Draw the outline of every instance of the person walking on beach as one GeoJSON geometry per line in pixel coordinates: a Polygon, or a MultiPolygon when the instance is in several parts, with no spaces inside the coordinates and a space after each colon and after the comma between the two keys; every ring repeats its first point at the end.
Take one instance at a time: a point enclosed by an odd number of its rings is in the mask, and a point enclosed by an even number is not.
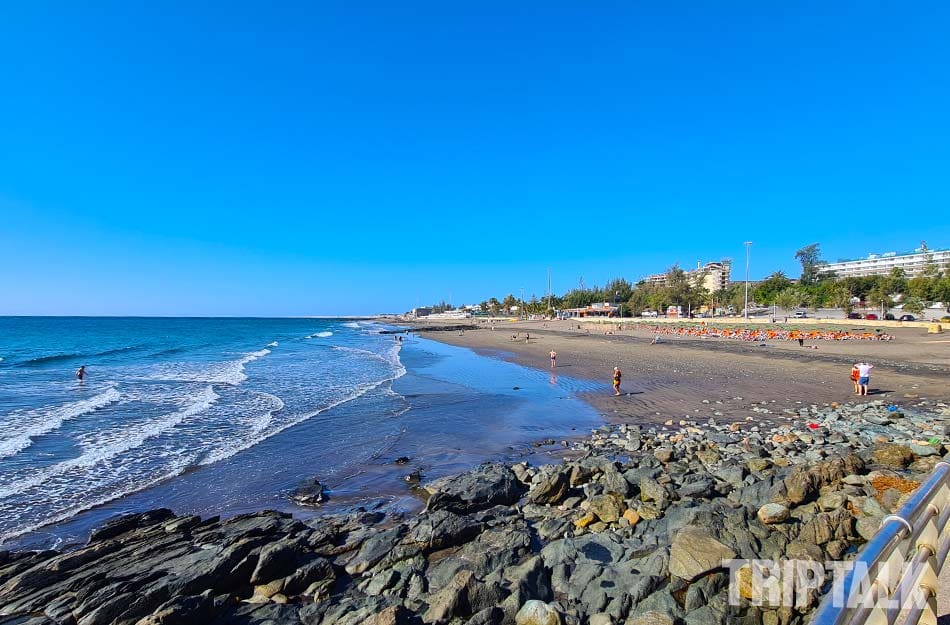
{"type": "Polygon", "coordinates": [[[76,378],[81,382],[85,380],[86,374],[85,370],[86,366],[82,365],[76,372],[76,378]]]}
{"type": "Polygon", "coordinates": [[[622,375],[619,367],[614,367],[613,380],[614,396],[621,396],[620,390],[621,380],[622,375]]]}
{"type": "Polygon", "coordinates": [[[551,367],[552,369],[556,368],[557,351],[551,350],[549,354],[550,358],[551,367]]]}
{"type": "Polygon", "coordinates": [[[860,388],[859,394],[862,396],[868,396],[868,391],[869,379],[870,371],[874,366],[864,362],[856,364],[859,374],[858,384],[860,388]]]}
{"type": "Polygon", "coordinates": [[[853,390],[855,394],[860,394],[860,389],[858,382],[860,377],[859,369],[857,364],[853,364],[850,374],[850,378],[853,384],[853,390]]]}

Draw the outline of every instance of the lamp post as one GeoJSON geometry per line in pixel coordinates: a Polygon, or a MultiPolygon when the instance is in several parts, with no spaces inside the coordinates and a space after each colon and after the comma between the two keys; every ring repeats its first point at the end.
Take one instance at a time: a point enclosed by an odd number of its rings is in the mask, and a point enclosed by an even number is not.
{"type": "Polygon", "coordinates": [[[749,283],[749,272],[750,250],[752,242],[747,240],[744,244],[746,248],[746,261],[745,284],[745,318],[749,319],[749,301],[748,297],[749,283]]]}

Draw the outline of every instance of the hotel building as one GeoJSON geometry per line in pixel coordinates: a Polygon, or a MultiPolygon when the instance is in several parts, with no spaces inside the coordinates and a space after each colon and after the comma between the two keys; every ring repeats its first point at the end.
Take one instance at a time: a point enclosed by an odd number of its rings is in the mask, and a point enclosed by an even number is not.
{"type": "Polygon", "coordinates": [[[833,272],[837,278],[857,277],[879,275],[888,275],[893,269],[898,268],[903,270],[905,277],[911,278],[920,275],[930,263],[942,268],[950,262],[950,250],[931,250],[923,245],[912,252],[901,253],[891,252],[879,254],[870,254],[867,258],[855,260],[844,260],[824,265],[818,270],[823,273],[833,272]]]}

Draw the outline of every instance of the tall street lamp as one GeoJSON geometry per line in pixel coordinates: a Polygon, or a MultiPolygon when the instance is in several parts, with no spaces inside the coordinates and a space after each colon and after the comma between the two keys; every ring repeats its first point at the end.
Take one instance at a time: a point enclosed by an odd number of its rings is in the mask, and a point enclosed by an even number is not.
{"type": "Polygon", "coordinates": [[[746,241],[744,244],[746,248],[746,262],[745,285],[745,318],[749,319],[749,301],[748,297],[749,287],[749,269],[751,241],[746,241]]]}

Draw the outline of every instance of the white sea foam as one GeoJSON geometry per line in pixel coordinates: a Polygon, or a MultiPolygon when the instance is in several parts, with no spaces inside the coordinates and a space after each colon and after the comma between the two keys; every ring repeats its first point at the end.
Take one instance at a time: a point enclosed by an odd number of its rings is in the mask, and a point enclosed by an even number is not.
{"type": "Polygon", "coordinates": [[[52,478],[74,469],[88,468],[140,446],[147,440],[171,430],[185,420],[210,408],[219,398],[210,385],[194,398],[193,402],[177,411],[162,416],[143,425],[139,424],[97,432],[91,432],[80,436],[80,442],[83,452],[80,456],[46,467],[24,478],[0,487],[0,498],[18,494],[42,484],[52,478]]]}
{"type": "Polygon", "coordinates": [[[59,514],[41,520],[33,524],[17,528],[0,535],[0,545],[13,538],[27,534],[43,527],[67,520],[80,513],[158,484],[183,472],[189,464],[182,460],[167,472],[147,482],[139,484],[120,486],[111,491],[109,495],[79,504],[67,509],[59,514]]]}
{"type": "Polygon", "coordinates": [[[356,322],[347,322],[342,325],[345,327],[356,329],[360,329],[361,327],[360,323],[356,322]]]}
{"type": "Polygon", "coordinates": [[[387,364],[391,364],[391,361],[381,354],[369,350],[344,346],[333,346],[332,349],[337,351],[369,357],[383,362],[387,364]]]}
{"type": "Polygon", "coordinates": [[[319,338],[325,338],[329,337],[333,335],[333,331],[324,331],[316,333],[307,336],[306,339],[319,338]]]}
{"type": "Polygon", "coordinates": [[[278,341],[274,341],[270,343],[269,342],[268,347],[276,347],[279,345],[278,341]]]}
{"type": "Polygon", "coordinates": [[[0,458],[12,456],[29,447],[33,439],[58,429],[68,420],[93,412],[119,401],[122,397],[121,393],[112,386],[102,393],[85,399],[57,406],[41,408],[11,414],[4,418],[4,422],[13,426],[18,432],[14,435],[0,439],[0,458]]]}
{"type": "Polygon", "coordinates": [[[250,422],[251,432],[249,437],[242,440],[234,441],[221,448],[214,450],[199,461],[198,465],[208,465],[228,458],[257,444],[279,432],[284,430],[287,426],[283,424],[272,430],[266,429],[273,423],[273,415],[285,407],[283,400],[277,396],[267,393],[259,393],[259,399],[271,403],[264,409],[250,422]]]}
{"type": "MultiPolygon", "coordinates": [[[[399,359],[400,344],[373,345],[383,353],[344,347],[361,358],[371,357],[390,364],[376,379],[358,384],[348,389],[338,389],[319,406],[288,414],[280,397],[266,393],[217,387],[222,396],[221,401],[210,384],[220,383],[237,384],[247,378],[243,366],[270,353],[269,348],[249,353],[233,361],[218,363],[174,363],[158,380],[202,381],[209,386],[183,403],[181,396],[175,396],[176,410],[145,422],[131,423],[77,436],[81,456],[39,470],[25,469],[0,480],[0,509],[11,510],[24,503],[31,512],[24,512],[23,526],[8,527],[0,542],[69,518],[85,510],[150,487],[198,465],[207,465],[225,460],[294,426],[363,396],[404,375],[405,369],[399,359]],[[236,393],[247,397],[236,406],[231,406],[230,397],[236,393]],[[127,453],[139,446],[140,451],[127,453]]],[[[141,400],[153,399],[156,385],[148,384],[141,389],[141,400]]],[[[173,394],[195,391],[193,385],[185,385],[174,389],[173,394]]],[[[130,401],[137,393],[123,388],[122,401],[130,401]]],[[[168,385],[161,385],[164,402],[169,402],[168,385]]],[[[375,366],[365,368],[372,376],[379,368],[375,366]]],[[[385,393],[396,393],[385,387],[385,393]]]]}
{"type": "Polygon", "coordinates": [[[192,363],[184,366],[180,365],[165,365],[158,372],[149,377],[154,380],[184,381],[225,384],[236,386],[248,378],[244,370],[246,365],[271,353],[270,349],[265,348],[245,355],[238,359],[231,361],[199,365],[192,363]]]}
{"type": "MultiPolygon", "coordinates": [[[[354,387],[353,392],[316,410],[294,416],[273,429],[262,431],[241,443],[226,449],[218,451],[202,460],[199,464],[204,465],[220,461],[232,456],[292,427],[339,406],[357,399],[387,383],[394,381],[407,373],[398,356],[401,346],[395,344],[388,354],[394,361],[370,351],[353,348],[335,346],[334,349],[373,356],[394,366],[392,374],[377,381],[360,384],[354,387]]],[[[280,407],[271,412],[269,416],[284,407],[282,400],[280,407]]],[[[389,390],[393,394],[399,394],[389,390]]]]}

